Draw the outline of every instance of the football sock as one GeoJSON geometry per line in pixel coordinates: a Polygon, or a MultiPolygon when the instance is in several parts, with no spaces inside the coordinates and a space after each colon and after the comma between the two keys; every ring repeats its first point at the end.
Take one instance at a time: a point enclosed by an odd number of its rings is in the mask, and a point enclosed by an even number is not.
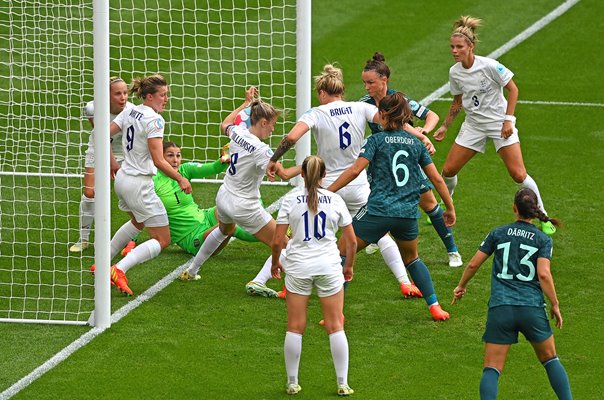
{"type": "Polygon", "coordinates": [[[298,374],[301,351],[302,351],[302,335],[297,333],[287,331],[285,336],[284,347],[285,362],[288,379],[288,384],[298,384],[298,374]]]}
{"type": "Polygon", "coordinates": [[[198,252],[194,258],[191,265],[188,269],[189,273],[194,276],[197,274],[202,265],[220,246],[229,236],[225,235],[218,228],[215,229],[207,236],[198,252]]]}
{"type": "Polygon", "coordinates": [[[547,213],[543,205],[543,204],[538,187],[536,183],[531,176],[527,174],[526,178],[525,179],[519,186],[522,188],[528,188],[532,190],[536,195],[538,201],[538,205],[539,207],[543,212],[543,213],[547,215],[547,213]]]}
{"type": "Polygon", "coordinates": [[[457,175],[455,175],[451,177],[445,177],[443,174],[443,178],[446,185],[449,191],[451,197],[453,195],[458,180],[457,175]]]}
{"type": "Polygon", "coordinates": [[[137,236],[141,231],[133,225],[131,221],[128,221],[122,225],[114,235],[111,240],[110,245],[110,259],[113,259],[126,245],[132,238],[137,236]]]}
{"type": "Polygon", "coordinates": [[[236,238],[243,241],[250,242],[258,242],[259,240],[253,235],[246,231],[242,228],[236,225],[236,229],[234,234],[232,235],[236,238]]]}
{"type": "Polygon", "coordinates": [[[330,347],[337,378],[338,385],[348,384],[347,379],[348,375],[349,355],[349,348],[347,338],[344,330],[336,332],[329,335],[330,347]]]}
{"type": "Polygon", "coordinates": [[[417,258],[410,263],[407,268],[414,282],[417,287],[422,293],[427,304],[430,306],[437,303],[437,297],[435,293],[431,276],[429,270],[420,258],[417,258]]]}
{"type": "Polygon", "coordinates": [[[116,264],[116,267],[126,273],[128,272],[128,270],[137,265],[156,257],[160,254],[161,250],[161,246],[159,242],[155,239],[150,239],[135,247],[130,253],[116,264]]]}
{"type": "Polygon", "coordinates": [[[380,251],[384,260],[399,283],[411,284],[409,279],[398,247],[392,237],[387,234],[377,242],[380,249],[380,251]]]}
{"type": "Polygon", "coordinates": [[[480,390],[480,400],[494,400],[497,398],[498,390],[498,381],[500,373],[496,368],[490,367],[485,367],[483,370],[482,378],[481,378],[479,390],[480,390]]]}
{"type": "Polygon", "coordinates": [[[569,400],[573,398],[570,390],[570,385],[567,373],[566,372],[558,357],[554,355],[554,357],[542,363],[546,370],[550,384],[557,395],[558,399],[565,400],[569,400]]]}
{"type": "MultiPolygon", "coordinates": [[[[272,278],[272,273],[271,269],[272,265],[272,256],[269,256],[265,262],[262,268],[256,276],[252,281],[261,284],[266,284],[267,281],[272,278]]],[[[281,252],[279,260],[283,266],[285,263],[285,256],[286,252],[284,248],[281,252]]]]}
{"type": "Polygon", "coordinates": [[[90,235],[91,227],[94,221],[95,205],[95,198],[89,198],[82,194],[79,211],[80,215],[80,241],[88,241],[90,235]]]}
{"type": "Polygon", "coordinates": [[[445,246],[448,252],[457,252],[458,250],[453,237],[452,229],[446,226],[444,221],[443,214],[443,210],[438,203],[432,210],[427,213],[434,228],[438,234],[445,246]]]}

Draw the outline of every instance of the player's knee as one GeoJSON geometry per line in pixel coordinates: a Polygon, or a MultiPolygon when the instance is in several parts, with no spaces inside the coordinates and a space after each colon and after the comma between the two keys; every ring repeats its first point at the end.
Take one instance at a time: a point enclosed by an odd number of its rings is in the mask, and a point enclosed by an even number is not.
{"type": "Polygon", "coordinates": [[[448,178],[454,177],[458,172],[458,170],[449,165],[445,164],[442,171],[442,176],[448,178]]]}
{"type": "Polygon", "coordinates": [[[421,209],[426,212],[432,211],[436,206],[438,204],[431,190],[428,191],[421,194],[420,195],[420,202],[419,204],[421,209]]]}
{"type": "Polygon", "coordinates": [[[525,168],[520,167],[518,168],[513,168],[509,170],[510,175],[513,180],[517,183],[523,183],[527,176],[527,173],[525,168]]]}
{"type": "Polygon", "coordinates": [[[90,199],[93,199],[95,196],[95,192],[93,187],[84,187],[83,192],[84,196],[90,199]]]}

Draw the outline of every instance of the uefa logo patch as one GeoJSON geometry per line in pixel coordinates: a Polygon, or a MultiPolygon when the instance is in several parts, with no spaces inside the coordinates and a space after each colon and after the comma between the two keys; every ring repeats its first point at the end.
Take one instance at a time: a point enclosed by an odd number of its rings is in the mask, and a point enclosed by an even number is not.
{"type": "Polygon", "coordinates": [[[154,121],[155,128],[156,127],[158,129],[162,129],[164,128],[164,124],[161,118],[159,118],[154,121]]]}

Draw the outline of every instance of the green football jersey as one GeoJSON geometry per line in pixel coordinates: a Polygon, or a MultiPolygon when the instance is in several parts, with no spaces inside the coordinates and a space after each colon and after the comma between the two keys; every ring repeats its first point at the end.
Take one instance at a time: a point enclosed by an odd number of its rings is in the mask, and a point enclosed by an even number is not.
{"type": "MultiPolygon", "coordinates": [[[[173,180],[159,170],[153,179],[156,192],[166,209],[169,220],[170,233],[172,242],[177,243],[197,228],[199,225],[204,223],[205,219],[203,211],[195,202],[192,194],[187,194],[182,191],[177,181],[173,180]]],[[[218,160],[214,161],[216,162],[203,164],[195,162],[189,162],[182,164],[177,171],[184,177],[189,180],[209,177],[224,171],[228,166],[228,164],[223,164],[218,160]]]]}
{"type": "Polygon", "coordinates": [[[537,258],[544,258],[551,259],[552,249],[552,239],[532,224],[520,220],[514,223],[499,227],[490,232],[480,246],[480,251],[489,255],[493,254],[493,261],[491,283],[491,296],[489,302],[489,307],[495,307],[501,305],[512,305],[541,307],[545,304],[543,294],[537,274],[537,258]]]}
{"type": "Polygon", "coordinates": [[[408,218],[419,218],[418,208],[421,184],[424,179],[420,168],[433,163],[426,148],[417,138],[402,130],[397,131],[381,131],[368,137],[360,152],[359,157],[363,157],[369,160],[367,172],[371,190],[367,204],[369,215],[408,218]]]}

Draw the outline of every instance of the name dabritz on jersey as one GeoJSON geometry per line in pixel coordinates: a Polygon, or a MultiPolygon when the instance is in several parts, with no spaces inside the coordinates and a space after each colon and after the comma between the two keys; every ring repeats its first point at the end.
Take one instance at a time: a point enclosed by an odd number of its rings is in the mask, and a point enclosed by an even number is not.
{"type": "Polygon", "coordinates": [[[531,240],[533,240],[535,234],[533,232],[529,232],[525,230],[516,228],[509,228],[507,232],[508,237],[509,236],[516,236],[525,238],[531,240]]]}
{"type": "MultiPolygon", "coordinates": [[[[318,199],[318,203],[321,204],[331,204],[331,200],[332,200],[330,196],[319,196],[318,199]]],[[[296,196],[297,202],[298,204],[302,203],[306,203],[307,197],[307,195],[298,195],[300,196],[296,196]]]]}
{"type": "Polygon", "coordinates": [[[240,137],[234,132],[232,132],[231,136],[231,140],[238,144],[245,150],[250,153],[254,152],[257,148],[246,141],[246,140],[240,137]]]}

